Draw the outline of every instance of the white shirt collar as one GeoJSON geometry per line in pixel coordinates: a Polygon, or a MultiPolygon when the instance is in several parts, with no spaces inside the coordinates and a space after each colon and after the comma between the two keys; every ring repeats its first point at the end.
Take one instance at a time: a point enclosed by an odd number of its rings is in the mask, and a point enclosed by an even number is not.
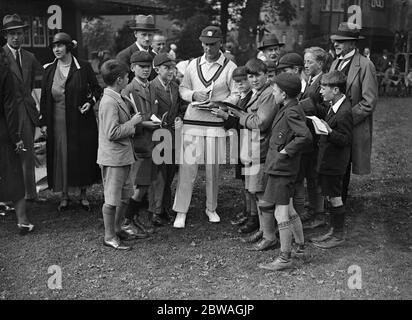
{"type": "Polygon", "coordinates": [[[17,49],[12,48],[7,42],[7,45],[9,49],[10,49],[16,59],[16,52],[19,51],[20,51],[20,55],[21,53],[21,48],[17,49]]]}
{"type": "Polygon", "coordinates": [[[149,50],[148,49],[144,49],[142,46],[141,47],[137,41],[135,43],[138,48],[140,51],[144,51],[149,52],[149,50]]]}
{"type": "Polygon", "coordinates": [[[336,114],[339,109],[339,108],[343,102],[346,98],[346,97],[344,94],[341,99],[340,99],[331,107],[335,114],[336,114]]]}
{"type": "Polygon", "coordinates": [[[339,57],[340,60],[347,60],[351,58],[351,57],[355,55],[356,51],[356,49],[353,49],[352,51],[348,53],[344,56],[339,57]]]}
{"type": "Polygon", "coordinates": [[[310,83],[311,81],[311,84],[317,80],[315,79],[318,79],[322,74],[322,72],[321,72],[315,76],[311,78],[310,83]]]}
{"type": "Polygon", "coordinates": [[[217,60],[213,62],[208,62],[205,57],[205,53],[201,58],[200,61],[200,65],[205,64],[212,64],[216,63],[222,66],[223,66],[225,58],[225,57],[221,51],[220,50],[220,55],[218,59],[219,60],[217,60]]]}

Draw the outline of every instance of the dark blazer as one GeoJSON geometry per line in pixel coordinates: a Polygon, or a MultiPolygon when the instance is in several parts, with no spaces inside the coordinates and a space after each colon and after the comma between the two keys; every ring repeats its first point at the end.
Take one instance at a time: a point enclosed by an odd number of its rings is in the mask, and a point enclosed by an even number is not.
{"type": "MultiPolygon", "coordinates": [[[[347,99],[351,102],[352,108],[353,124],[354,122],[352,145],[352,171],[356,174],[369,174],[371,170],[372,131],[373,119],[372,115],[377,103],[378,95],[378,87],[374,63],[357,52],[352,59],[349,69],[347,80],[346,95],[347,99]]],[[[336,59],[332,64],[330,70],[334,70],[338,61],[336,59]]]]}
{"type": "MultiPolygon", "coordinates": [[[[78,60],[73,56],[72,62],[66,82],[65,87],[65,98],[67,133],[68,177],[68,185],[74,187],[88,186],[100,180],[100,171],[96,163],[98,143],[98,134],[96,118],[93,107],[96,101],[100,98],[102,91],[90,64],[86,61],[78,60]],[[81,114],[78,108],[87,102],[90,102],[92,106],[87,113],[81,114]]],[[[52,95],[52,88],[53,80],[57,65],[57,59],[53,62],[45,66],[45,71],[42,84],[41,101],[41,125],[47,125],[48,130],[47,141],[47,174],[49,187],[53,188],[54,184],[53,180],[54,148],[54,101],[52,95]]]]}
{"type": "Polygon", "coordinates": [[[352,113],[351,111],[352,107],[348,99],[345,99],[336,113],[331,109],[324,119],[329,125],[333,131],[328,135],[321,135],[319,141],[319,149],[317,165],[317,171],[322,174],[331,175],[344,175],[350,159],[352,137],[353,123],[352,113]]]}
{"type": "MultiPolygon", "coordinates": [[[[324,118],[328,110],[328,108],[323,101],[323,97],[320,93],[321,86],[320,86],[322,74],[317,77],[315,81],[306,87],[305,90],[299,99],[301,105],[304,111],[306,116],[316,116],[319,118],[324,118]]],[[[305,151],[309,152],[317,151],[318,137],[315,133],[312,121],[307,118],[306,123],[311,132],[313,139],[312,147],[305,151]]]]}
{"type": "Polygon", "coordinates": [[[14,95],[15,91],[14,89],[13,76],[8,67],[2,64],[0,51],[0,201],[13,201],[18,200],[24,197],[25,192],[23,176],[23,170],[19,155],[14,151],[16,142],[20,141],[19,130],[19,114],[14,95]]]}
{"type": "MultiPolygon", "coordinates": [[[[36,103],[31,94],[33,87],[34,89],[35,78],[36,74],[41,74],[44,70],[33,54],[21,48],[21,64],[23,75],[21,74],[16,61],[12,52],[6,43],[3,47],[6,55],[9,67],[11,71],[15,89],[15,97],[20,112],[27,112],[28,116],[36,127],[39,123],[39,112],[36,107],[36,103]]],[[[21,122],[25,117],[20,116],[21,122]]],[[[23,124],[20,122],[20,129],[23,124]]]]}
{"type": "MultiPolygon", "coordinates": [[[[116,57],[116,59],[122,62],[128,66],[130,67],[131,63],[130,64],[130,59],[133,53],[137,51],[139,51],[139,49],[136,44],[137,43],[133,43],[133,44],[119,52],[116,57]]],[[[153,80],[157,75],[153,68],[152,67],[151,73],[149,77],[149,81],[153,80]]],[[[129,72],[129,82],[131,82],[135,76],[133,72],[129,72]]],[[[151,48],[150,47],[149,52],[152,56],[154,58],[156,54],[153,52],[151,48]]]]}
{"type": "Polygon", "coordinates": [[[269,144],[269,150],[266,158],[265,167],[265,173],[272,175],[291,176],[296,176],[299,170],[301,154],[305,148],[312,143],[312,136],[306,124],[305,115],[303,110],[297,99],[293,99],[287,104],[281,107],[274,120],[272,125],[272,129],[269,144]],[[287,154],[280,154],[281,149],[286,149],[287,154]]]}
{"type": "MultiPolygon", "coordinates": [[[[138,110],[142,116],[142,121],[150,121],[151,116],[154,114],[159,117],[158,112],[158,108],[157,104],[154,90],[151,89],[149,84],[149,96],[147,96],[142,86],[138,83],[136,79],[133,79],[122,92],[122,96],[123,95],[129,98],[132,93],[135,104],[138,110]]],[[[133,138],[133,142],[134,150],[138,158],[148,158],[152,156],[152,151],[154,147],[154,142],[152,141],[152,137],[153,131],[148,128],[144,128],[140,123],[136,127],[136,132],[133,138]]]]}

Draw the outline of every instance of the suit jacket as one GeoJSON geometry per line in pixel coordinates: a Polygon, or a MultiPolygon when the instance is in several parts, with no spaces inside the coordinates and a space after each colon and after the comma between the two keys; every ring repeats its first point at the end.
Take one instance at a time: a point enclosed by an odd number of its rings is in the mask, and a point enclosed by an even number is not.
{"type": "MultiPolygon", "coordinates": [[[[323,98],[320,93],[321,85],[320,87],[321,79],[322,74],[315,79],[315,80],[311,85],[306,87],[305,90],[299,99],[306,116],[316,116],[319,118],[324,118],[328,110],[328,106],[323,102],[323,98]]],[[[320,138],[316,135],[312,121],[307,118],[306,123],[310,130],[313,137],[313,142],[312,146],[308,148],[307,152],[317,152],[318,138],[320,138]]]]}
{"type": "Polygon", "coordinates": [[[352,137],[353,125],[353,121],[351,109],[352,108],[350,103],[346,98],[336,113],[331,109],[324,119],[329,125],[333,131],[328,135],[321,135],[319,141],[319,149],[317,165],[317,171],[322,174],[331,175],[344,175],[350,159],[352,137]]]}
{"type": "MultiPolygon", "coordinates": [[[[19,122],[19,117],[18,110],[16,106],[16,101],[14,97],[14,88],[13,77],[7,66],[1,64],[0,60],[0,146],[3,146],[7,144],[14,144],[20,141],[19,122]]],[[[2,159],[4,157],[0,157],[2,159]]]]}
{"type": "MultiPolygon", "coordinates": [[[[149,95],[146,94],[142,86],[138,83],[136,79],[133,79],[122,92],[122,96],[123,95],[129,98],[131,93],[138,110],[142,116],[142,121],[150,121],[151,116],[154,114],[158,117],[158,107],[156,102],[155,93],[153,89],[152,91],[149,84],[149,95]]],[[[152,156],[152,151],[154,147],[154,142],[152,141],[152,137],[153,131],[148,128],[144,128],[140,123],[136,127],[136,131],[133,140],[134,150],[138,158],[148,158],[152,156]]]]}
{"type": "Polygon", "coordinates": [[[130,110],[130,105],[126,105],[126,101],[112,91],[106,88],[105,90],[99,106],[99,143],[97,159],[98,164],[106,166],[124,166],[132,164],[135,162],[135,157],[133,149],[132,138],[135,132],[135,127],[130,121],[131,117],[130,110]]]}
{"type": "Polygon", "coordinates": [[[19,109],[20,117],[20,122],[19,126],[21,130],[23,124],[22,121],[27,117],[23,117],[23,112],[27,113],[29,118],[35,126],[39,125],[39,112],[36,107],[36,103],[31,94],[34,87],[35,76],[42,73],[43,69],[33,54],[21,48],[21,64],[23,75],[21,74],[13,54],[7,44],[3,46],[6,55],[9,67],[12,73],[15,90],[15,98],[17,101],[17,105],[19,109]]]}
{"type": "Polygon", "coordinates": [[[265,167],[265,173],[272,175],[291,176],[297,176],[300,165],[301,154],[312,142],[312,136],[307,126],[304,112],[302,107],[296,99],[289,102],[289,103],[281,107],[274,120],[272,125],[272,129],[269,144],[269,150],[266,158],[265,167]],[[280,151],[284,148],[287,154],[281,154],[280,151]]]}
{"type": "MultiPolygon", "coordinates": [[[[131,65],[130,60],[131,57],[134,52],[139,51],[140,51],[135,42],[133,44],[119,52],[116,57],[116,59],[122,62],[128,66],[130,66],[131,65]]],[[[149,81],[153,80],[157,75],[153,68],[152,67],[151,73],[149,77],[149,81]]],[[[130,82],[133,80],[134,76],[135,76],[133,72],[129,72],[129,78],[130,82]]],[[[150,47],[149,52],[152,56],[154,58],[156,54],[153,52],[151,48],[150,47]]]]}
{"type": "MultiPolygon", "coordinates": [[[[352,151],[351,159],[352,161],[352,172],[356,174],[369,174],[371,170],[371,162],[372,139],[373,119],[372,115],[377,103],[378,93],[378,86],[374,64],[369,60],[357,52],[352,59],[350,65],[347,79],[346,96],[352,106],[352,112],[354,128],[353,128],[352,151]]],[[[332,64],[330,70],[334,70],[339,60],[335,60],[332,64]]]]}
{"type": "Polygon", "coordinates": [[[271,125],[280,107],[275,102],[271,86],[268,82],[256,95],[252,96],[246,106],[247,113],[240,117],[239,122],[242,126],[250,130],[259,130],[259,144],[260,152],[256,155],[256,151],[252,149],[252,156],[256,157],[260,157],[260,162],[264,164],[268,150],[271,129],[271,125]]]}
{"type": "Polygon", "coordinates": [[[158,77],[150,82],[150,92],[154,91],[155,98],[158,102],[157,106],[158,108],[157,114],[161,119],[167,111],[166,119],[165,120],[169,127],[173,124],[176,117],[184,117],[184,105],[183,101],[180,96],[179,91],[179,86],[175,81],[171,81],[170,85],[171,93],[166,92],[165,88],[158,77]]]}

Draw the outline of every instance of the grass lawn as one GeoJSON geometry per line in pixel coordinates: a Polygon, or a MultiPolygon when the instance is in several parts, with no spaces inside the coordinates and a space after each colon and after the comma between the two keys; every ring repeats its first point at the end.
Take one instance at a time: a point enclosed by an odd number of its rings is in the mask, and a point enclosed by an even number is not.
{"type": "Polygon", "coordinates": [[[41,194],[49,199],[49,203],[29,205],[28,210],[37,229],[31,236],[20,237],[17,232],[15,216],[11,214],[0,218],[0,299],[236,299],[412,299],[412,214],[412,141],[411,137],[412,99],[382,98],[379,102],[374,119],[373,173],[368,176],[353,176],[348,203],[347,242],[343,247],[325,252],[308,245],[311,258],[307,262],[297,261],[295,269],[285,272],[266,272],[257,267],[259,262],[271,261],[277,254],[277,250],[260,253],[247,251],[236,230],[229,222],[241,209],[241,182],[233,179],[235,170],[230,166],[222,166],[218,211],[223,221],[217,225],[209,224],[204,213],[205,193],[204,171],[200,170],[187,220],[187,227],[183,230],[175,230],[171,226],[159,228],[151,238],[134,242],[134,249],[129,252],[119,252],[102,246],[103,226],[100,209],[103,200],[100,186],[94,186],[91,195],[94,210],[88,213],[81,210],[79,204],[74,202],[70,211],[57,213],[58,197],[47,191],[41,194]],[[62,290],[48,289],[48,267],[58,265],[62,270],[62,290]],[[348,289],[348,268],[354,264],[361,268],[362,288],[357,290],[348,289]]]}

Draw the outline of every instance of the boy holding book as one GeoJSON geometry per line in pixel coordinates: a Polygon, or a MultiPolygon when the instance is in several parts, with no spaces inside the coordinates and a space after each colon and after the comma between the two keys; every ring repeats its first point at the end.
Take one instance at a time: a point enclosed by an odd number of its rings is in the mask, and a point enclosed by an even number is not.
{"type": "Polygon", "coordinates": [[[350,101],[345,97],[346,87],[346,76],[340,71],[335,70],[321,76],[321,93],[324,101],[330,104],[329,110],[324,120],[321,120],[326,127],[328,133],[320,135],[317,168],[321,190],[323,195],[329,198],[330,208],[330,229],[325,235],[312,239],[313,244],[318,248],[327,249],[336,247],[344,243],[344,234],[345,208],[342,199],[342,190],[343,178],[350,159],[353,126],[352,109],[350,101]]]}
{"type": "Polygon", "coordinates": [[[291,255],[292,251],[292,233],[298,247],[295,253],[299,255],[304,255],[304,238],[301,220],[293,207],[293,197],[296,178],[300,165],[301,154],[312,142],[312,136],[307,126],[304,111],[298,100],[301,89],[301,81],[298,75],[287,73],[281,73],[274,79],[273,92],[275,101],[280,107],[271,126],[271,134],[269,144],[269,150],[266,157],[265,169],[266,185],[263,197],[259,203],[259,207],[263,215],[274,215],[278,224],[281,250],[279,257],[270,263],[258,265],[261,268],[271,270],[283,270],[292,267],[291,255]]]}
{"type": "Polygon", "coordinates": [[[130,200],[123,229],[130,233],[143,233],[150,234],[154,232],[153,226],[145,223],[139,219],[139,210],[147,207],[143,200],[147,194],[150,186],[157,175],[155,167],[152,160],[152,153],[154,146],[152,139],[153,130],[160,128],[160,122],[151,120],[158,112],[158,107],[154,92],[150,88],[148,79],[151,73],[153,58],[150,53],[143,51],[137,51],[130,57],[131,69],[135,75],[133,79],[121,93],[131,100],[142,117],[142,121],[137,128],[133,141],[134,150],[138,159],[132,168],[132,182],[134,186],[134,193],[130,200]]]}
{"type": "Polygon", "coordinates": [[[133,192],[132,184],[130,178],[131,166],[136,161],[132,143],[132,138],[135,133],[136,127],[142,120],[140,113],[131,116],[130,111],[130,105],[127,105],[128,101],[122,97],[120,93],[126,86],[128,82],[128,68],[120,62],[113,60],[108,60],[101,66],[101,72],[103,79],[107,86],[104,90],[104,93],[99,106],[99,141],[97,161],[101,168],[104,190],[104,203],[102,209],[105,230],[104,245],[119,250],[129,250],[130,247],[122,244],[121,240],[130,239],[129,235],[121,229],[124,215],[129,199],[133,192]]]}

